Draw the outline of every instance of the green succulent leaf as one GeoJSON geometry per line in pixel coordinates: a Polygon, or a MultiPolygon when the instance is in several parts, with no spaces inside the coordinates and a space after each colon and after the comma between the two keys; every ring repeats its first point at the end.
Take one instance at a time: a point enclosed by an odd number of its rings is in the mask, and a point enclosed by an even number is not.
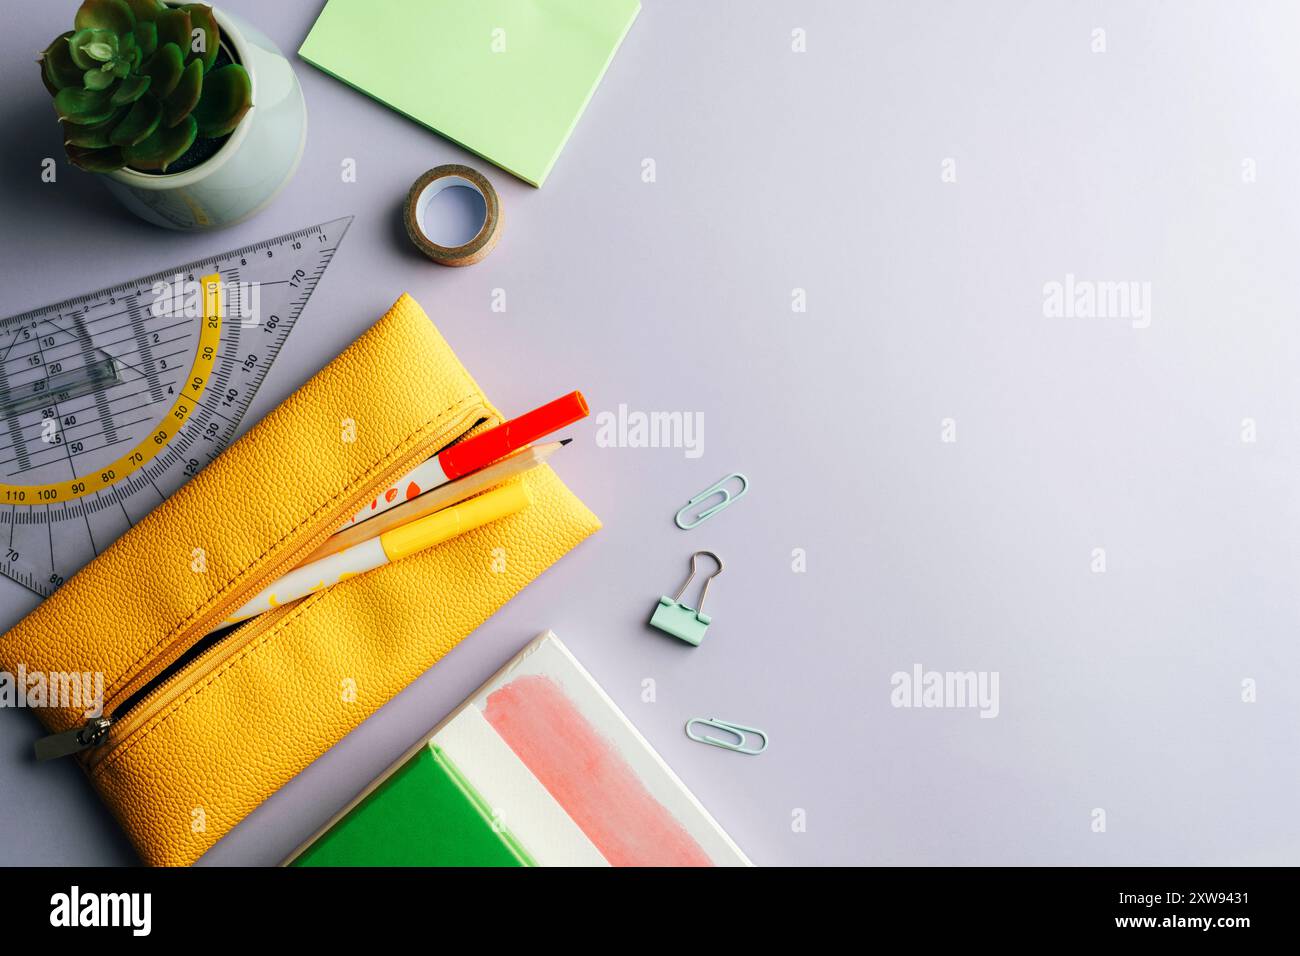
{"type": "Polygon", "coordinates": [[[84,0],[77,12],[74,23],[77,29],[93,29],[110,31],[114,36],[131,30],[135,23],[135,15],[126,0],[84,0]]]}
{"type": "Polygon", "coordinates": [[[66,122],[62,123],[65,146],[75,146],[87,149],[105,148],[112,145],[110,138],[113,129],[126,114],[127,109],[118,109],[106,120],[101,123],[83,126],[66,122]]]}
{"type": "Polygon", "coordinates": [[[127,105],[136,101],[148,90],[152,82],[151,77],[144,75],[132,75],[124,80],[111,97],[111,105],[116,106],[127,105]]]}
{"type": "Polygon", "coordinates": [[[190,14],[184,10],[175,8],[165,10],[157,15],[156,20],[159,44],[175,43],[180,51],[187,56],[191,48],[191,21],[190,14]]]}
{"type": "Polygon", "coordinates": [[[136,18],[137,26],[142,22],[152,22],[160,12],[166,9],[165,4],[160,0],[126,0],[136,18]]]}
{"type": "Polygon", "coordinates": [[[74,34],[70,31],[59,36],[42,52],[38,61],[42,68],[42,75],[52,95],[62,88],[83,83],[83,70],[77,67],[71,57],[69,40],[74,34]]]}
{"type": "Polygon", "coordinates": [[[126,164],[137,170],[165,172],[167,167],[189,149],[197,135],[197,124],[192,116],[186,116],[177,126],[169,128],[160,124],[149,137],[137,144],[124,148],[123,154],[126,164]]]}
{"type": "Polygon", "coordinates": [[[134,103],[125,116],[113,130],[110,139],[112,144],[124,147],[130,147],[140,143],[153,133],[158,127],[162,117],[162,106],[157,99],[150,95],[146,95],[134,103]]]}
{"type": "Polygon", "coordinates": [[[52,97],[58,94],[60,88],[51,82],[43,63],[39,59],[37,64],[41,66],[41,81],[51,96],[52,97]]]}
{"type": "Polygon", "coordinates": [[[143,67],[144,72],[152,78],[152,91],[158,97],[165,98],[174,90],[179,81],[184,70],[183,58],[179,46],[170,42],[161,46],[150,60],[143,67]]]}
{"type": "Polygon", "coordinates": [[[65,148],[68,156],[72,163],[85,171],[100,173],[112,172],[121,168],[126,164],[122,149],[115,147],[100,149],[88,149],[70,145],[65,148]]]}
{"type": "Polygon", "coordinates": [[[111,36],[106,40],[94,40],[84,45],[82,49],[86,56],[101,63],[106,63],[115,59],[117,54],[117,36],[111,36]]]}
{"type": "Polygon", "coordinates": [[[84,71],[101,66],[106,59],[92,54],[88,48],[97,47],[102,51],[102,45],[110,48],[109,59],[118,44],[116,35],[100,30],[84,28],[76,31],[69,39],[69,51],[71,60],[77,68],[84,71]]]}
{"type": "Polygon", "coordinates": [[[211,6],[196,3],[187,4],[182,7],[191,17],[191,30],[202,30],[203,36],[202,51],[194,50],[194,41],[191,42],[191,52],[203,62],[203,68],[205,73],[211,70],[218,55],[220,42],[220,32],[211,6]]]}
{"type": "Polygon", "coordinates": [[[163,102],[163,122],[168,127],[174,127],[189,115],[199,101],[204,85],[203,64],[197,59],[190,62],[172,93],[163,102]]]}
{"type": "Polygon", "coordinates": [[[199,135],[206,138],[217,138],[232,133],[252,106],[251,79],[242,65],[229,64],[215,70],[205,78],[201,97],[192,114],[198,123],[199,135]]]}
{"type": "Polygon", "coordinates": [[[112,114],[111,93],[107,90],[90,90],[74,87],[61,89],[54,99],[54,105],[60,119],[65,120],[81,125],[92,125],[108,119],[112,114]]]}
{"type": "Polygon", "coordinates": [[[85,89],[93,91],[105,90],[114,84],[117,78],[113,72],[102,69],[94,69],[85,72],[83,79],[85,89]]]}
{"type": "Polygon", "coordinates": [[[152,56],[157,48],[157,25],[152,21],[145,21],[141,20],[136,23],[133,34],[138,51],[144,57],[152,56]]]}

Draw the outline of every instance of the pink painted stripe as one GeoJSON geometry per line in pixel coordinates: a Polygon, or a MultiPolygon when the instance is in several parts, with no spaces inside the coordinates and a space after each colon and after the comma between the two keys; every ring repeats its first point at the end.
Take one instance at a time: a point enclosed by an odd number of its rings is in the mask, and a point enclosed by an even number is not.
{"type": "Polygon", "coordinates": [[[613,866],[712,866],[712,860],[676,818],[650,794],[640,779],[615,748],[581,714],[557,683],[544,675],[522,676],[490,694],[484,714],[491,725],[613,866]]]}

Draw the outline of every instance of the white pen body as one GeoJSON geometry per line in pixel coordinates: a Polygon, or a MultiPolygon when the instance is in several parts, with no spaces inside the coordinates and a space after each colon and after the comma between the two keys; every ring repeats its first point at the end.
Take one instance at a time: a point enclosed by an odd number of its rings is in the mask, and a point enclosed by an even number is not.
{"type": "Polygon", "coordinates": [[[449,479],[436,457],[427,460],[406,474],[376,496],[369,505],[362,509],[337,530],[344,530],[358,523],[383,513],[423,493],[448,482],[449,479]]]}
{"type": "Polygon", "coordinates": [[[270,585],[228,618],[222,626],[230,625],[299,599],[345,579],[390,563],[379,538],[373,538],[338,553],[300,567],[286,574],[270,585]]]}

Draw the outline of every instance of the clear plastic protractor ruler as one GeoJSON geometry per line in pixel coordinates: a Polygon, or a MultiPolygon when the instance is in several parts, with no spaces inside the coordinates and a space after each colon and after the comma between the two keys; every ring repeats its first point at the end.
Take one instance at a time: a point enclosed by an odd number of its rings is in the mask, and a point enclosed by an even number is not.
{"type": "Polygon", "coordinates": [[[41,308],[0,321],[0,572],[41,595],[49,594],[212,460],[227,446],[353,219],[345,217],[41,308]]]}

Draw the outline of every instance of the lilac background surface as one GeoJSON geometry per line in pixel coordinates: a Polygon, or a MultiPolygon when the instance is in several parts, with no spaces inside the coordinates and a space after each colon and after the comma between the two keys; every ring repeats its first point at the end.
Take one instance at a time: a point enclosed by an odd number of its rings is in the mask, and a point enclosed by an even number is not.
{"type": "MultiPolygon", "coordinates": [[[[11,314],[126,278],[349,213],[358,217],[251,412],[258,418],[343,348],[406,290],[418,298],[499,407],[517,411],[579,386],[595,409],[703,412],[705,451],[599,448],[588,422],[556,467],[607,526],[254,814],[206,857],[210,864],[276,863],[541,629],[553,627],[757,864],[1295,864],[1300,857],[1298,524],[1300,288],[1296,281],[1300,11],[1288,3],[828,3],[648,0],[546,185],[536,191],[293,58],[309,101],[309,144],[297,178],[265,213],[224,233],[186,237],[155,231],[119,210],[97,182],[61,163],[57,184],[40,183],[40,159],[60,155],[58,130],[30,59],[71,17],[73,2],[16,6],[0,36],[2,314],[11,314]],[[469,270],[440,269],[421,259],[403,237],[397,211],[408,184],[427,167],[455,160],[483,169],[501,192],[506,228],[493,256],[469,270]],[[892,708],[889,677],[913,667],[999,672],[1000,714],[892,708]],[[645,627],[659,593],[674,593],[696,548],[716,549],[729,563],[710,591],[711,634],[694,650],[645,627]],[[1152,323],[1044,317],[1043,284],[1066,277],[1151,282],[1152,323]],[[688,742],[686,717],[714,714],[767,729],[773,746],[756,760],[688,742]],[[691,495],[734,469],[753,480],[747,499],[686,534],[670,518],[691,495]],[[492,289],[507,290],[508,312],[491,312],[492,289]],[[340,182],[343,159],[356,159],[358,182],[340,182]],[[791,289],[806,289],[807,312],[791,312],[791,289]],[[806,29],[807,53],[791,52],[792,29],[806,29]],[[792,572],[792,549],[806,549],[807,573],[792,572]],[[1106,574],[1089,570],[1097,547],[1107,550],[1106,574]],[[958,441],[940,441],[943,419],[955,419],[958,441]],[[1245,678],[1257,681],[1258,702],[1241,702],[1245,678]],[[1258,441],[1241,441],[1242,419],[1257,422],[1258,441]],[[656,160],[657,182],[641,181],[643,158],[656,160]],[[1092,832],[1093,808],[1106,810],[1107,832],[1092,832]],[[1106,30],[1106,53],[1089,50],[1096,27],[1106,30]],[[657,702],[641,701],[644,679],[656,681],[657,702]],[[1243,160],[1255,160],[1258,181],[1242,182],[1243,160]],[[956,160],[957,182],[940,180],[947,157],[956,160]]],[[[33,717],[0,712],[0,863],[132,863],[133,853],[74,766],[32,764],[33,717]]],[[[322,4],[226,0],[292,54],[322,4]]],[[[0,628],[13,624],[36,599],[0,579],[0,628]]]]}

